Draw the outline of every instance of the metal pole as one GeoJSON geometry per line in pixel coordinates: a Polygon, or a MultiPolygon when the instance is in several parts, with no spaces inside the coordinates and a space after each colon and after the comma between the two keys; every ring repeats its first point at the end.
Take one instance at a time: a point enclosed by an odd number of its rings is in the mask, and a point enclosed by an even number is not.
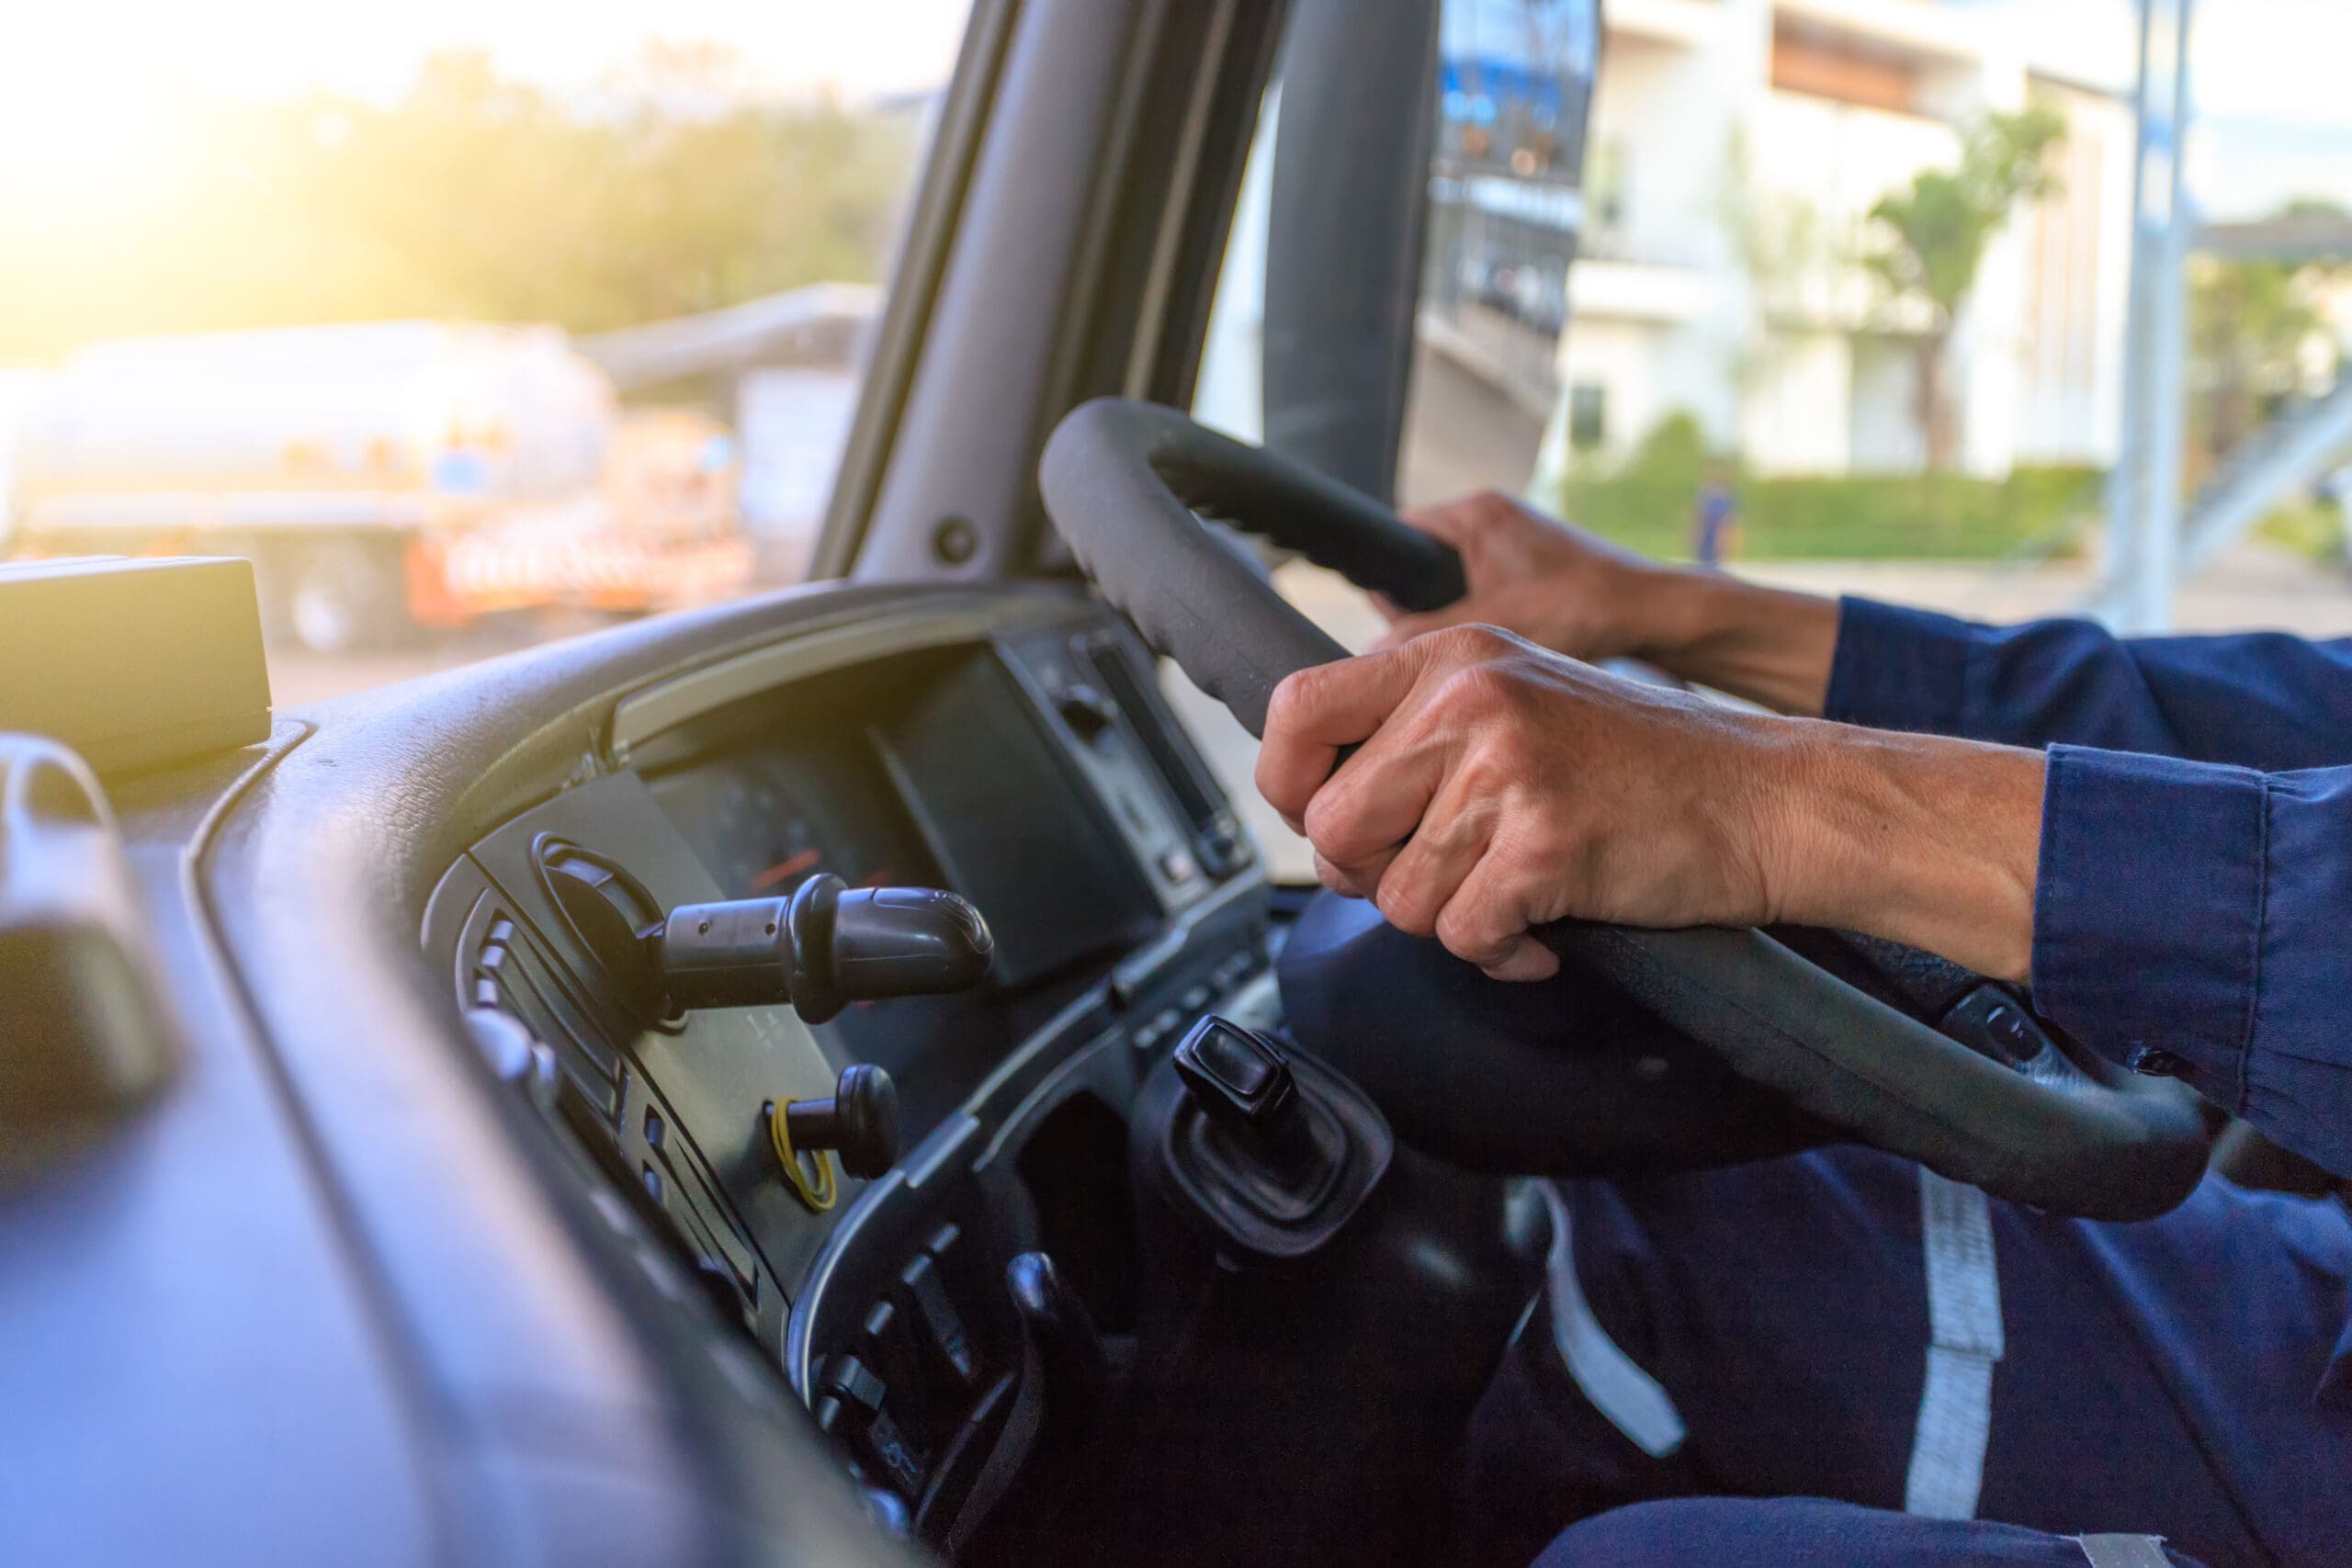
{"type": "Polygon", "coordinates": [[[2145,634],[2172,628],[2182,556],[2182,500],[2180,484],[2186,421],[2187,299],[2186,262],[2195,223],[2185,177],[2187,133],[2192,113],[2189,99],[2189,39],[2194,0],[2177,0],[2169,182],[2156,299],[2148,466],[2143,502],[2145,533],[2145,592],[2131,629],[2145,634]]]}
{"type": "Polygon", "coordinates": [[[2148,358],[2146,299],[2152,278],[2143,238],[2152,122],[2152,35],[2156,0],[2139,0],[2138,65],[2133,101],[2135,137],[2132,201],[2132,220],[2117,450],[2107,485],[2107,526],[2102,544],[2102,589],[2094,601],[2105,619],[2115,621],[2131,576],[2132,528],[2145,434],[2143,407],[2148,358]]]}
{"type": "Polygon", "coordinates": [[[2179,475],[2183,438],[2186,340],[2185,263],[2194,225],[2185,188],[2183,149],[2188,118],[2188,45],[2194,0],[2143,0],[2130,320],[2127,329],[2123,422],[2116,468],[2110,479],[2108,616],[2120,630],[2143,634],[2167,629],[2172,623],[2181,556],[2179,475]]]}

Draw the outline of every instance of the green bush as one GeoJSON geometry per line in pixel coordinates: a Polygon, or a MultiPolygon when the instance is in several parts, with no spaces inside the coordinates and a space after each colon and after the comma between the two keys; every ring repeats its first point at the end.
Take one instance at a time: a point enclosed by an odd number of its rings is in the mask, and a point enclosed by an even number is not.
{"type": "Polygon", "coordinates": [[[1753,559],[1829,558],[1994,558],[2031,547],[2062,544],[2100,504],[2098,472],[2080,467],[2018,468],[2005,480],[1992,481],[1943,474],[1758,478],[1740,473],[1735,463],[1711,462],[1698,424],[1679,413],[1662,422],[1618,470],[1606,476],[1572,476],[1551,501],[1566,517],[1644,553],[1670,558],[1687,556],[1698,494],[1713,471],[1732,486],[1740,509],[1742,557],[1753,559]]]}
{"type": "Polygon", "coordinates": [[[2277,508],[2256,526],[2256,538],[2314,561],[2337,564],[2346,558],[2346,543],[2343,521],[2332,504],[2300,497],[2277,508]]]}

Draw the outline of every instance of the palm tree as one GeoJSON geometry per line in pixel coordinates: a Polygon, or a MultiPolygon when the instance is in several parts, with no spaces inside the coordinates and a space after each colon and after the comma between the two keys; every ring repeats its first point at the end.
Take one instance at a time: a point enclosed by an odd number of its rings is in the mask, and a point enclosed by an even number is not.
{"type": "Polygon", "coordinates": [[[1916,407],[1930,469],[1948,468],[1957,441],[1943,370],[1959,310],[1974,284],[1989,244],[2018,202],[2046,198],[2060,188],[2048,157],[2065,134],[2065,120],[2056,109],[2038,104],[2014,114],[1989,114],[1969,128],[1958,168],[1923,170],[1907,187],[1882,197],[1869,214],[1883,233],[1881,247],[1863,259],[1897,300],[1916,300],[1926,308],[1927,324],[1915,339],[1916,407]]]}

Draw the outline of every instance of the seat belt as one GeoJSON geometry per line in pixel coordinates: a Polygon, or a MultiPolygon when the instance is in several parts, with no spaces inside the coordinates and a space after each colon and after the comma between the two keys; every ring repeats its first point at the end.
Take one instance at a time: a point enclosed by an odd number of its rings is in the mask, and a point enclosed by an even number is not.
{"type": "Polygon", "coordinates": [[[2163,1537],[2140,1535],[2100,1534],[2075,1537],[2092,1568],[2172,1568],[2171,1561],[2162,1546],[2163,1537]]]}
{"type": "Polygon", "coordinates": [[[1572,1380],[1598,1411],[1648,1456],[1662,1459],[1681,1448],[1687,1429],[1669,1394],[1613,1340],[1599,1322],[1582,1291],[1576,1272],[1571,1214],[1557,1183],[1546,1180],[1536,1183],[1551,1218],[1552,1240],[1546,1261],[1546,1292],[1555,1345],[1572,1380]]]}
{"type": "MultiPolygon", "coordinates": [[[[1931,1337],[1906,1483],[1905,1511],[1915,1516],[1955,1519],[1973,1519],[1977,1509],[1989,1437],[1994,1368],[2006,1349],[1988,1201],[1979,1189],[1949,1180],[1922,1167],[1920,1170],[1924,1248],[1931,1337]]],[[[2098,1568],[2133,1568],[2121,1560],[2098,1568]]]]}

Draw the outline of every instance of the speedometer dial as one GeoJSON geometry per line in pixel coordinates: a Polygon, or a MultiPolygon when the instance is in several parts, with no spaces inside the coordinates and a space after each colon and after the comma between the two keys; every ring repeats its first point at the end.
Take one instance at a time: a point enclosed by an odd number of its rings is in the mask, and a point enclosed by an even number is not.
{"type": "Polygon", "coordinates": [[[912,848],[888,801],[876,790],[879,768],[859,768],[836,747],[813,745],[807,750],[775,750],[718,758],[655,780],[652,786],[664,811],[694,845],[728,897],[784,897],[820,871],[839,875],[854,886],[927,881],[930,870],[927,855],[912,848]]]}
{"type": "Polygon", "coordinates": [[[664,807],[696,841],[705,860],[729,897],[787,895],[809,875],[829,869],[824,843],[773,758],[747,758],[706,767],[667,781],[673,787],[662,792],[664,807]]]}

